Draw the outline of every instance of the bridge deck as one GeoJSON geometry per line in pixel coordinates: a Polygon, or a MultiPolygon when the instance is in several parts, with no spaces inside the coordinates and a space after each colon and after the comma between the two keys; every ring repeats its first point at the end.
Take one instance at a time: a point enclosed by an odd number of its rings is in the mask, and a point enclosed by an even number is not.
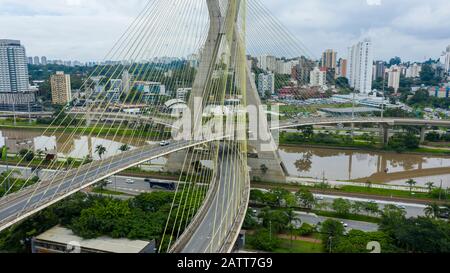
{"type": "Polygon", "coordinates": [[[154,147],[148,146],[134,150],[100,161],[92,163],[71,171],[58,174],[52,181],[45,181],[29,187],[17,193],[12,194],[0,199],[0,231],[53,204],[80,190],[96,183],[110,176],[129,168],[157,158],[169,154],[205,143],[214,140],[206,141],[183,141],[177,142],[165,147],[154,147]]]}

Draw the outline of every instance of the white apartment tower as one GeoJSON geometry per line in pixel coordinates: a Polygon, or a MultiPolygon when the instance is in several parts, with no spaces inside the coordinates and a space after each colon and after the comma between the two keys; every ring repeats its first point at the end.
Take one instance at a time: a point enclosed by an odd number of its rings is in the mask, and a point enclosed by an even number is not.
{"type": "Polygon", "coordinates": [[[320,69],[317,67],[312,71],[310,73],[310,86],[317,86],[324,87],[326,84],[326,74],[327,76],[326,68],[320,69]]]}
{"type": "Polygon", "coordinates": [[[446,50],[441,57],[441,62],[443,63],[445,71],[449,73],[450,73],[450,44],[446,49],[446,50]]]}
{"type": "Polygon", "coordinates": [[[373,54],[372,43],[369,38],[363,41],[356,44],[349,48],[348,59],[348,64],[347,77],[350,83],[350,86],[354,88],[361,93],[366,94],[370,93],[372,90],[373,61],[373,54]]]}
{"type": "Polygon", "coordinates": [[[25,49],[20,43],[20,41],[14,40],[0,40],[0,92],[11,92],[15,93],[20,92],[25,92],[29,91],[29,80],[27,63],[27,59],[25,49]]]}

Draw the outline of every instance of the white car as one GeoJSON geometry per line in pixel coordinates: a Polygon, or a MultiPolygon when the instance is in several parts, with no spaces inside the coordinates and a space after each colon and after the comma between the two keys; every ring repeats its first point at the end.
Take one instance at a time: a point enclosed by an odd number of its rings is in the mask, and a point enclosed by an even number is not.
{"type": "Polygon", "coordinates": [[[348,228],[348,224],[343,222],[342,220],[341,223],[345,228],[348,228]]]}
{"type": "Polygon", "coordinates": [[[162,141],[161,143],[160,141],[160,146],[165,147],[163,146],[167,146],[171,143],[167,141],[162,141]]]}
{"type": "Polygon", "coordinates": [[[134,180],[130,179],[127,179],[126,182],[128,184],[134,184],[134,180]]]}

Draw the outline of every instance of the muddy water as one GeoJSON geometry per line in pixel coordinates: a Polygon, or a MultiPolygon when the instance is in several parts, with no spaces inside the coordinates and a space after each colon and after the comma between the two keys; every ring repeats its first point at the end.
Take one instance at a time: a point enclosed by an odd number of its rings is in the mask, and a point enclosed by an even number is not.
{"type": "Polygon", "coordinates": [[[326,178],[329,180],[368,182],[366,181],[404,185],[406,180],[412,178],[417,181],[419,185],[423,185],[427,182],[433,182],[438,186],[442,180],[444,187],[450,187],[450,157],[429,156],[365,151],[313,148],[294,147],[280,147],[280,155],[291,176],[319,178],[326,178]]]}
{"type": "MultiPolygon", "coordinates": [[[[11,153],[16,153],[23,149],[29,149],[36,152],[40,150],[46,153],[56,154],[60,157],[70,157],[78,159],[82,159],[89,155],[95,160],[101,159],[96,152],[96,147],[102,144],[106,149],[106,153],[101,157],[107,158],[121,153],[119,149],[123,144],[127,144],[133,149],[148,144],[152,144],[152,142],[143,138],[135,137],[110,136],[108,137],[84,136],[79,134],[71,135],[73,134],[60,133],[46,134],[41,131],[6,129],[0,130],[0,147],[6,145],[11,153]]],[[[165,159],[154,160],[154,164],[162,164],[165,159]]]]}

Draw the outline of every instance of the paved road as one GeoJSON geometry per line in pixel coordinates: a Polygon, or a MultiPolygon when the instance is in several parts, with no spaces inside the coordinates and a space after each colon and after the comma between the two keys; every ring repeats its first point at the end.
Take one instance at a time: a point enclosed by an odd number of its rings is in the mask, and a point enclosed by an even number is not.
{"type": "MultiPolygon", "coordinates": [[[[379,227],[377,224],[359,221],[356,221],[343,219],[318,216],[314,214],[310,214],[305,212],[295,212],[300,220],[300,222],[293,223],[296,228],[300,228],[303,223],[306,223],[312,225],[317,225],[324,222],[329,219],[333,219],[343,223],[347,225],[346,229],[347,231],[354,230],[359,230],[367,232],[371,232],[378,231],[379,227]]],[[[254,209],[257,215],[260,213],[260,209],[254,209]]]]}
{"type": "Polygon", "coordinates": [[[203,143],[203,141],[180,141],[164,147],[159,146],[155,147],[147,146],[134,150],[106,159],[102,161],[98,161],[67,173],[62,173],[58,175],[54,181],[48,180],[26,189],[18,193],[12,194],[4,198],[0,199],[0,231],[25,218],[32,214],[37,212],[50,205],[54,202],[58,201],[83,188],[93,184],[113,174],[146,161],[190,147],[203,143]]]}
{"type": "MultiPolygon", "coordinates": [[[[320,203],[332,203],[336,199],[342,198],[353,202],[357,201],[366,202],[373,202],[378,204],[380,209],[383,209],[387,205],[395,205],[404,208],[407,214],[407,217],[412,217],[425,216],[424,210],[427,206],[422,204],[407,203],[388,201],[381,200],[375,199],[369,199],[349,197],[340,196],[334,195],[314,194],[315,197],[318,198],[320,203]]],[[[255,188],[259,190],[266,192],[268,189],[255,188]]]]}
{"type": "Polygon", "coordinates": [[[235,219],[236,212],[233,203],[236,202],[237,194],[233,194],[235,191],[233,185],[237,185],[238,183],[237,179],[244,179],[245,174],[241,174],[237,173],[240,168],[238,160],[229,160],[233,157],[224,153],[220,160],[218,173],[220,176],[218,189],[207,211],[205,216],[192,236],[181,252],[184,253],[212,253],[217,252],[222,245],[226,231],[230,231],[235,219]]]}
{"type": "Polygon", "coordinates": [[[407,217],[412,217],[425,216],[424,210],[427,206],[420,204],[403,203],[399,202],[394,202],[372,199],[368,199],[348,197],[337,196],[317,194],[315,197],[323,198],[322,202],[331,203],[336,199],[343,198],[347,200],[349,200],[353,202],[357,201],[366,202],[374,202],[378,204],[381,210],[383,210],[386,205],[395,205],[404,208],[407,214],[407,217]]]}

